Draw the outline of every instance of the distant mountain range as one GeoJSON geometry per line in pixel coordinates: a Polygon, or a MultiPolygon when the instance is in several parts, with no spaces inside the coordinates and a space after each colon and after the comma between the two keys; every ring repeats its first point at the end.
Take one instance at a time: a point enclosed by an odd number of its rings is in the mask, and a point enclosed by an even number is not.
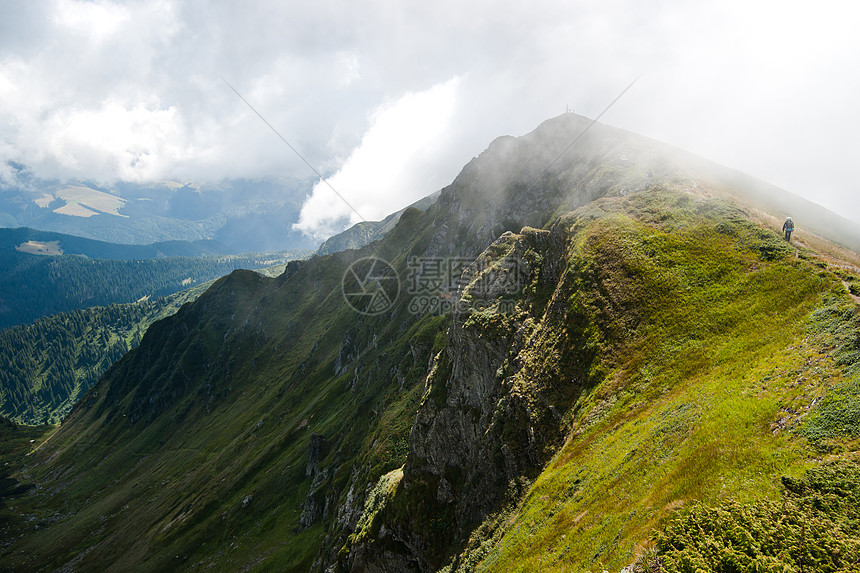
{"type": "Polygon", "coordinates": [[[28,227],[116,243],[131,244],[211,240],[224,247],[227,252],[271,251],[289,249],[306,249],[316,247],[318,242],[291,228],[314,182],[309,179],[287,179],[231,180],[214,183],[164,181],[153,183],[116,182],[108,185],[85,181],[63,182],[36,178],[22,165],[14,164],[15,184],[0,184],[0,226],[9,228],[28,227]]]}
{"type": "Polygon", "coordinates": [[[234,250],[219,241],[203,239],[194,241],[177,240],[141,245],[112,243],[55,232],[37,230],[29,228],[0,229],[0,249],[4,250],[13,249],[19,252],[40,255],[78,255],[95,259],[121,260],[152,259],[167,257],[193,257],[235,254],[234,250]]]}
{"type": "Polygon", "coordinates": [[[342,232],[329,238],[321,244],[316,253],[320,256],[350,249],[357,249],[383,238],[388,232],[394,228],[405,211],[410,208],[425,210],[437,200],[441,193],[437,192],[424,198],[401,210],[391,214],[379,221],[363,221],[354,225],[342,232]]]}
{"type": "Polygon", "coordinates": [[[224,245],[212,240],[162,242],[149,245],[122,245],[51,232],[20,229],[0,229],[0,328],[31,322],[41,317],[88,307],[133,302],[146,297],[152,298],[166,296],[224,275],[237,268],[258,269],[285,262],[304,255],[308,251],[283,251],[272,253],[249,253],[238,255],[217,254],[228,250],[224,245]]]}

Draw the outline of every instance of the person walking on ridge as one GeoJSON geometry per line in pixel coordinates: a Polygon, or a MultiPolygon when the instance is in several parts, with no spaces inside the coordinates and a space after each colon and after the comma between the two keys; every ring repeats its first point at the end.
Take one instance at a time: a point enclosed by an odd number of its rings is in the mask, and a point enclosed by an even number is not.
{"type": "Polygon", "coordinates": [[[790,242],[791,233],[794,229],[794,224],[791,217],[787,217],[787,218],[782,227],[785,234],[785,240],[790,242]]]}

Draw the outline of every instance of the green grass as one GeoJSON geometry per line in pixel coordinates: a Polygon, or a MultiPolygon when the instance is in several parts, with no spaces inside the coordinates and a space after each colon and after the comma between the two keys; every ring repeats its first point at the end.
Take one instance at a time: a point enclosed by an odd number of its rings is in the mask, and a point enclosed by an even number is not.
{"type": "Polygon", "coordinates": [[[33,426],[29,425],[17,424],[0,415],[0,474],[7,472],[3,469],[9,466],[17,467],[25,455],[29,453],[39,445],[55,430],[57,426],[45,425],[33,426]]]}
{"type": "Polygon", "coordinates": [[[17,424],[0,415],[0,538],[5,540],[8,532],[23,525],[24,521],[21,515],[8,509],[8,503],[30,491],[35,485],[32,481],[18,479],[17,473],[26,457],[38,447],[56,430],[56,426],[43,425],[39,426],[33,426],[17,424]]]}
{"type": "Polygon", "coordinates": [[[584,216],[571,220],[575,236],[570,257],[570,277],[577,286],[569,308],[593,317],[592,344],[600,350],[602,377],[573,405],[572,434],[531,488],[519,511],[503,527],[504,533],[477,569],[484,571],[614,571],[633,562],[644,549],[651,534],[675,508],[692,503],[746,502],[779,497],[779,476],[802,473],[810,453],[806,441],[780,430],[776,424],[785,408],[812,399],[821,386],[842,378],[837,358],[819,353],[820,345],[807,338],[808,317],[823,304],[826,293],[839,291],[838,279],[790,256],[783,244],[747,221],[730,206],[667,193],[661,196],[642,194],[620,202],[599,205],[611,214],[592,219],[584,216]]]}
{"type": "MultiPolygon", "coordinates": [[[[422,394],[426,365],[448,323],[441,317],[410,315],[405,301],[389,316],[368,319],[343,305],[339,282],[350,259],[335,255],[314,261],[288,281],[241,271],[219,281],[193,304],[150,328],[142,344],[108,372],[102,382],[83,398],[80,414],[72,416],[45,450],[30,458],[21,472],[40,484],[38,491],[14,500],[13,512],[52,519],[49,527],[33,530],[0,553],[0,563],[26,570],[53,569],[76,558],[83,569],[160,570],[211,566],[234,571],[246,566],[279,571],[307,571],[317,556],[337,507],[353,484],[361,503],[365,486],[404,463],[411,421],[422,394]],[[311,433],[324,435],[328,444],[319,468],[328,476],[313,497],[330,508],[327,516],[317,515],[310,527],[299,527],[299,517],[315,477],[305,475],[311,433]],[[347,336],[358,349],[339,376],[333,368],[347,336]]],[[[407,254],[399,251],[379,255],[404,267],[407,254]]]]}
{"type": "Polygon", "coordinates": [[[697,502],[671,519],[657,535],[654,552],[641,559],[637,568],[643,571],[689,572],[708,571],[727,573],[742,571],[782,572],[787,571],[811,571],[830,572],[855,570],[860,560],[860,466],[853,462],[840,461],[810,469],[802,479],[784,478],[781,501],[763,500],[745,503],[729,501],[715,507],[709,507],[697,502]]]}
{"type": "Polygon", "coordinates": [[[860,317],[856,305],[834,297],[812,315],[809,331],[822,346],[830,350],[843,374],[842,380],[827,387],[824,395],[802,424],[795,428],[797,434],[807,438],[820,452],[843,450],[841,443],[845,439],[860,437],[860,317]]]}

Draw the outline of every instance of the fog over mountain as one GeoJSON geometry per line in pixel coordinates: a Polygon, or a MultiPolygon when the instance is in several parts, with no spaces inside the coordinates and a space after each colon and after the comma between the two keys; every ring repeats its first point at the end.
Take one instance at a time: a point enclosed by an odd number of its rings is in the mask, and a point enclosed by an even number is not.
{"type": "Polygon", "coordinates": [[[19,185],[17,163],[44,179],[147,183],[164,179],[202,182],[242,178],[314,176],[308,168],[226,84],[226,80],[355,207],[351,210],[325,185],[317,185],[305,201],[295,229],[318,239],[361,219],[378,219],[442,187],[491,139],[501,133],[521,135],[543,119],[570,108],[593,118],[636,76],[642,77],[602,121],[659,139],[752,174],[811,199],[854,220],[860,220],[854,171],[857,143],[860,45],[855,40],[860,8],[835,1],[807,4],[772,2],[633,2],[440,2],[405,5],[389,0],[344,3],[326,1],[303,5],[267,1],[252,4],[171,0],[126,2],[55,0],[4,4],[0,28],[0,193],[19,185]]]}

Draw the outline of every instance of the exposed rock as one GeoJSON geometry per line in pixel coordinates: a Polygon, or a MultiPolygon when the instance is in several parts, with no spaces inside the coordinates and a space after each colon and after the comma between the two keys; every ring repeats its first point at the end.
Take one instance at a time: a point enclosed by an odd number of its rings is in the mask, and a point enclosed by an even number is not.
{"type": "MultiPolygon", "coordinates": [[[[445,349],[436,360],[428,380],[430,388],[417,413],[411,434],[402,488],[417,488],[426,507],[421,510],[438,515],[450,511],[449,536],[464,539],[473,523],[480,522],[509,495],[511,486],[534,476],[564,434],[558,410],[570,404],[555,403],[546,396],[559,381],[522,358],[537,353],[536,347],[557,344],[559,322],[566,318],[566,296],[535,307],[534,289],[562,290],[571,288],[560,275],[566,264],[567,234],[561,223],[548,232],[525,228],[520,234],[504,233],[464,273],[464,281],[445,349]],[[509,309],[502,306],[513,291],[519,291],[520,305],[509,309]]],[[[430,570],[443,564],[424,555],[425,546],[440,540],[413,539],[417,534],[400,523],[384,523],[381,530],[398,539],[395,546],[407,553],[391,555],[391,539],[381,544],[379,554],[371,547],[362,548],[362,567],[384,571],[392,564],[416,563],[417,571],[430,570]]],[[[570,379],[564,382],[581,386],[581,381],[570,379]]]]}
{"type": "Polygon", "coordinates": [[[358,350],[355,346],[349,333],[347,333],[343,339],[334,365],[335,371],[335,376],[338,376],[345,372],[349,367],[358,357],[358,350]]]}
{"type": "Polygon", "coordinates": [[[442,478],[439,483],[437,491],[437,500],[440,503],[446,504],[450,503],[454,501],[454,497],[452,487],[450,483],[446,478],[442,478]]]}
{"type": "Polygon", "coordinates": [[[305,529],[309,527],[327,511],[328,499],[322,493],[329,479],[329,469],[318,472],[313,481],[310,489],[302,506],[302,512],[299,519],[299,525],[300,529],[305,529]]]}
{"type": "Polygon", "coordinates": [[[325,456],[327,443],[325,437],[316,433],[311,433],[308,449],[308,463],[306,468],[305,475],[309,477],[316,475],[319,470],[319,461],[325,456]]]}

